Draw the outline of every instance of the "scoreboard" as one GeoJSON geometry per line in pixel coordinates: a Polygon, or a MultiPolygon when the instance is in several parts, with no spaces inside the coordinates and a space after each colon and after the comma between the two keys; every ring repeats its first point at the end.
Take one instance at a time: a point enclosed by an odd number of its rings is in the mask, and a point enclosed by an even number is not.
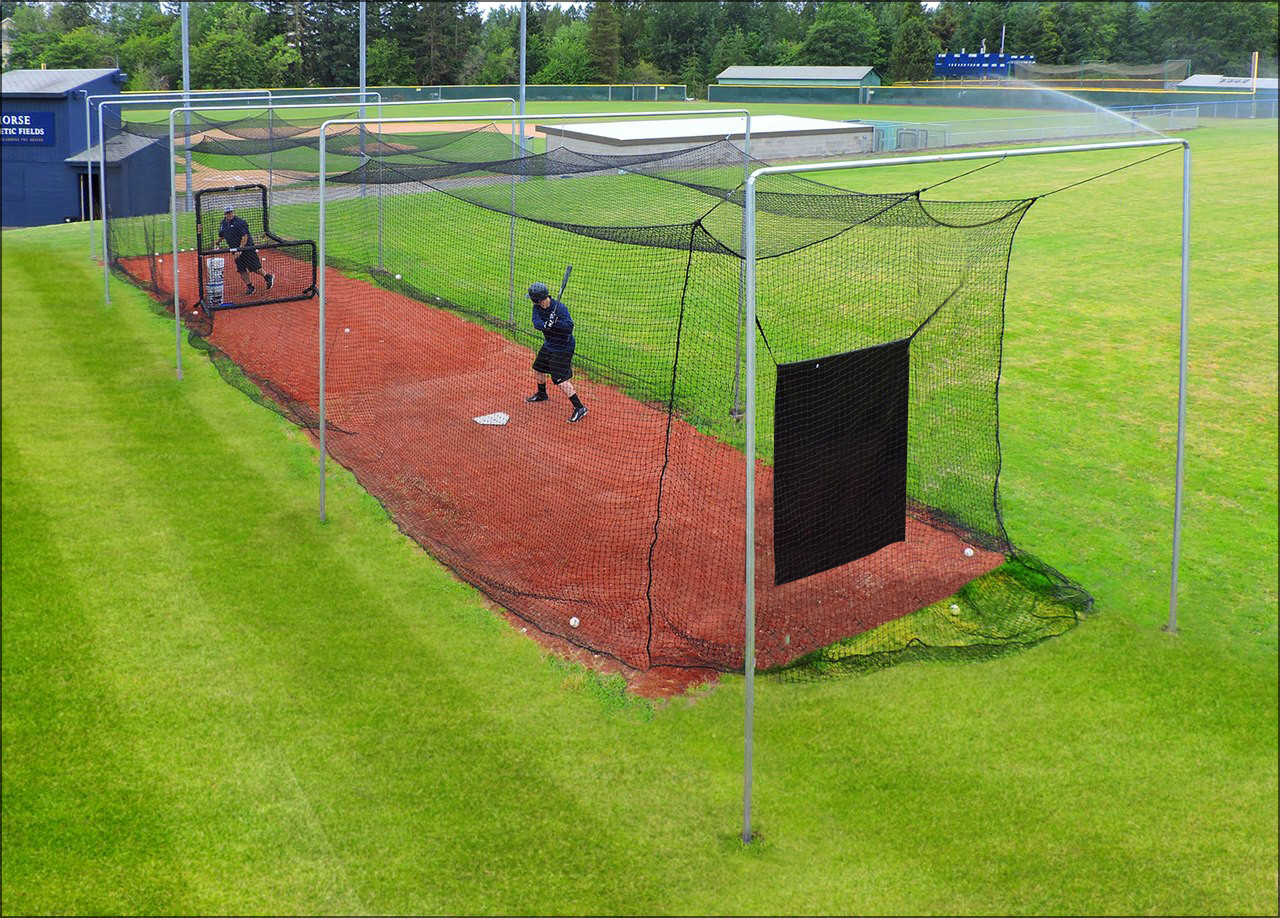
{"type": "Polygon", "coordinates": [[[998,53],[965,53],[936,54],[933,73],[935,77],[960,77],[971,78],[994,77],[1010,77],[1014,75],[1014,65],[1020,63],[1034,63],[1035,55],[1018,55],[998,53]]]}

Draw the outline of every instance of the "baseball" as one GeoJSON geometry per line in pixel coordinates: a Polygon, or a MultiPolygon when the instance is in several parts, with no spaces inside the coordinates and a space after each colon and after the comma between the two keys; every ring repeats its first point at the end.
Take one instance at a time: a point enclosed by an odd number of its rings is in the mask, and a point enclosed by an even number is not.
{"type": "Polygon", "coordinates": [[[951,604],[950,607],[950,611],[954,612],[958,612],[960,607],[956,604],[951,604]]]}
{"type": "Polygon", "coordinates": [[[966,547],[964,550],[964,555],[967,557],[972,557],[974,554],[974,550],[970,547],[966,547]]]}
{"type": "Polygon", "coordinates": [[[349,333],[350,330],[349,327],[348,328],[344,328],[344,333],[349,333]]]}
{"type": "Polygon", "coordinates": [[[395,277],[396,280],[400,280],[402,279],[402,275],[400,274],[396,274],[395,277]]]}
{"type": "Polygon", "coordinates": [[[578,627],[580,623],[579,618],[575,616],[570,618],[569,623],[571,627],[576,628],[578,627]]]}

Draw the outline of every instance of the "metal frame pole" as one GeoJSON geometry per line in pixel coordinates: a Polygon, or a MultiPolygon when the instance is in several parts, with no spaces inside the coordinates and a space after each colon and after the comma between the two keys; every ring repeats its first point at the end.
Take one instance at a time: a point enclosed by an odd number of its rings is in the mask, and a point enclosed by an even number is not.
{"type": "Polygon", "coordinates": [[[169,117],[169,133],[168,142],[169,156],[167,161],[170,187],[172,253],[172,267],[173,283],[172,287],[175,333],[176,375],[180,382],[183,378],[182,358],[178,250],[179,246],[176,186],[176,177],[173,165],[176,153],[174,139],[174,114],[171,110],[169,117]]]}
{"type": "Polygon", "coordinates": [[[748,179],[744,205],[744,221],[750,228],[745,234],[744,257],[747,263],[747,327],[753,331],[747,336],[746,496],[746,634],[744,664],[746,678],[743,842],[750,842],[751,787],[753,760],[755,597],[754,592],[754,537],[755,397],[756,245],[755,232],[756,200],[755,185],[761,176],[875,167],[1004,158],[1164,146],[1182,146],[1184,151],[1178,421],[1170,617],[1165,630],[1176,632],[1177,579],[1180,547],[1188,341],[1191,175],[1190,143],[1180,138],[1163,139],[889,158],[800,165],[766,167],[754,171],[748,179]]]}
{"type": "Polygon", "coordinates": [[[1184,142],[1181,258],[1179,378],[1177,443],[1176,448],[1175,503],[1173,530],[1173,552],[1171,566],[1170,609],[1166,630],[1177,633],[1177,601],[1180,554],[1185,453],[1185,431],[1188,364],[1189,284],[1191,190],[1191,147],[1184,142]]]}
{"type": "Polygon", "coordinates": [[[92,168],[93,158],[90,152],[93,146],[92,139],[91,116],[90,111],[91,105],[90,100],[92,96],[86,95],[85,104],[86,153],[87,179],[86,195],[88,203],[88,222],[90,233],[91,249],[90,256],[92,261],[96,256],[96,242],[95,229],[93,225],[94,213],[92,177],[92,168]]]}
{"type": "Polygon", "coordinates": [[[746,327],[751,330],[746,336],[746,406],[745,453],[746,457],[745,614],[744,670],[745,682],[743,820],[741,837],[744,844],[752,842],[751,815],[753,764],[755,645],[755,506],[756,398],[756,345],[754,332],[756,312],[756,229],[755,224],[757,171],[747,179],[743,218],[746,327]]]}
{"type": "MultiPolygon", "coordinates": [[[[510,208],[511,212],[509,232],[509,322],[514,328],[515,322],[515,311],[514,306],[516,299],[515,263],[516,251],[516,187],[517,175],[513,169],[511,177],[510,198],[510,208]]],[[[519,157],[523,157],[523,142],[517,143],[513,136],[512,141],[513,154],[519,157]]],[[[512,112],[514,116],[520,114],[516,111],[517,103],[513,101],[512,112]]]]}
{"type": "MultiPolygon", "coordinates": [[[[366,80],[366,40],[367,36],[366,27],[366,0],[359,1],[359,87],[362,94],[365,90],[366,80]]],[[[363,166],[366,159],[366,130],[361,126],[359,140],[359,150],[363,166]]],[[[359,107],[359,117],[364,118],[366,114],[365,100],[362,95],[361,103],[359,107]]],[[[367,183],[362,180],[361,187],[361,198],[367,195],[367,183]]]]}
{"type": "Polygon", "coordinates": [[[325,492],[326,472],[325,372],[326,368],[325,327],[326,282],[327,268],[325,208],[326,193],[326,124],[321,127],[319,150],[319,190],[318,257],[319,263],[318,300],[318,334],[319,356],[318,398],[319,452],[319,513],[321,523],[326,520],[325,492]]]}
{"type": "MultiPolygon", "coordinates": [[[[735,334],[735,371],[733,404],[730,415],[731,419],[738,420],[743,417],[741,386],[741,380],[743,349],[743,339],[745,332],[745,290],[747,285],[746,259],[740,268],[738,324],[735,334]]],[[[749,135],[744,141],[743,151],[744,155],[744,190],[750,175],[749,135]]],[[[747,226],[745,205],[744,201],[742,235],[742,246],[745,254],[747,226]]]]}
{"type": "MultiPolygon", "coordinates": [[[[181,48],[184,92],[183,101],[184,108],[189,108],[190,104],[189,31],[189,11],[187,3],[181,3],[181,48]]],[[[190,115],[188,110],[185,117],[185,134],[184,143],[186,174],[186,191],[185,198],[188,211],[191,209],[193,201],[192,194],[192,159],[190,147],[190,115]]]]}
{"type": "MultiPolygon", "coordinates": [[[[526,69],[527,63],[526,50],[527,28],[527,14],[528,0],[521,0],[520,37],[520,81],[518,97],[519,115],[523,117],[525,113],[526,95],[526,69]]],[[[522,117],[519,123],[519,143],[522,156],[525,152],[525,125],[522,117]]]]}

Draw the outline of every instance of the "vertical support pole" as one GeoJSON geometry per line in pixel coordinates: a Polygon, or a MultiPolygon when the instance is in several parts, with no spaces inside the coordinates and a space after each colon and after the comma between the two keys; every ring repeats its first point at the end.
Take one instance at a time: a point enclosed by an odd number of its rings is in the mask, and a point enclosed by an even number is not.
{"type": "Polygon", "coordinates": [[[518,113],[521,118],[519,125],[520,136],[519,141],[522,156],[525,151],[525,125],[523,119],[525,114],[526,92],[526,72],[527,60],[526,55],[527,33],[527,16],[528,0],[521,0],[520,37],[520,81],[518,101],[518,113]]]}
{"type": "Polygon", "coordinates": [[[379,92],[378,99],[378,149],[381,155],[378,160],[378,270],[383,270],[383,187],[387,182],[387,170],[384,165],[385,150],[383,146],[383,97],[379,92]]]}
{"type": "Polygon", "coordinates": [[[103,122],[103,103],[100,103],[98,109],[98,125],[100,156],[99,181],[100,197],[99,218],[101,223],[103,262],[104,294],[104,303],[110,304],[109,281],[110,259],[108,241],[106,172],[105,141],[103,122]]]}
{"type": "MultiPolygon", "coordinates": [[[[173,164],[175,157],[174,130],[174,113],[171,109],[169,116],[168,156],[168,167],[170,191],[172,250],[172,285],[175,326],[175,362],[177,378],[180,382],[183,378],[181,343],[180,297],[179,282],[179,249],[176,180],[173,164]]],[[[197,251],[196,258],[200,257],[197,251]]]]}
{"type": "MultiPolygon", "coordinates": [[[[515,324],[515,292],[516,288],[515,271],[516,227],[516,172],[512,169],[510,195],[509,261],[509,322],[513,328],[515,324]]],[[[512,137],[512,154],[518,158],[522,158],[522,149],[512,137]]],[[[516,103],[513,102],[512,117],[517,116],[516,103]]]]}
{"type": "MultiPolygon", "coordinates": [[[[91,155],[86,155],[87,181],[86,194],[88,206],[89,235],[91,243],[91,259],[96,258],[96,240],[95,235],[93,197],[92,191],[93,159],[91,155]]],[[[92,147],[91,110],[91,98],[86,93],[85,108],[86,152],[90,152],[92,147]]]]}
{"type": "MultiPolygon", "coordinates": [[[[755,381],[756,355],[755,336],[750,331],[746,336],[746,423],[745,454],[746,462],[745,613],[745,637],[744,660],[745,690],[743,813],[742,842],[748,845],[752,840],[751,815],[752,793],[755,648],[755,476],[756,428],[755,381]]],[[[744,255],[747,329],[754,329],[756,312],[756,252],[755,225],[756,203],[755,175],[747,179],[744,206],[744,255]]]]}
{"type": "Polygon", "coordinates": [[[384,187],[386,180],[384,164],[385,149],[382,145],[383,135],[383,117],[382,96],[378,93],[378,113],[377,144],[380,155],[378,162],[378,183],[377,190],[378,200],[377,233],[378,244],[377,265],[379,270],[384,269],[384,187]]]}
{"type": "Polygon", "coordinates": [[[193,209],[192,160],[190,145],[191,123],[189,108],[191,104],[190,96],[189,35],[189,15],[187,3],[181,3],[180,7],[181,15],[181,29],[183,76],[183,98],[185,129],[184,135],[186,187],[185,199],[187,213],[193,209]]]}
{"type": "Polygon", "coordinates": [[[1181,291],[1179,366],[1178,420],[1176,454],[1175,495],[1169,619],[1165,629],[1173,634],[1177,632],[1177,602],[1185,453],[1185,430],[1188,363],[1190,215],[1191,209],[1191,147],[1184,142],[1181,267],[1181,291]]]}
{"type": "Polygon", "coordinates": [[[327,272],[326,231],[326,145],[327,123],[322,124],[319,140],[319,216],[318,251],[319,271],[318,294],[319,355],[318,411],[319,436],[319,515],[322,522],[326,520],[325,501],[326,440],[325,401],[326,356],[325,335],[326,278],[327,272]]]}
{"type": "MultiPolygon", "coordinates": [[[[365,99],[366,79],[366,39],[367,35],[366,24],[366,0],[360,0],[359,7],[359,76],[360,104],[358,110],[360,119],[364,119],[366,115],[365,99]]],[[[359,148],[362,168],[367,166],[366,145],[366,128],[362,123],[359,127],[359,148]]],[[[367,193],[367,182],[362,179],[361,186],[361,198],[365,197],[367,193]]]]}
{"type": "MultiPolygon", "coordinates": [[[[735,372],[733,405],[731,409],[731,418],[738,421],[743,417],[741,383],[744,336],[746,326],[745,317],[745,292],[747,273],[745,257],[747,225],[745,203],[744,199],[742,233],[742,248],[744,255],[744,263],[740,266],[738,323],[735,336],[735,372]]],[[[750,115],[747,113],[744,137],[744,192],[750,172],[750,115]]]]}
{"type": "Polygon", "coordinates": [[[273,119],[274,107],[269,101],[267,106],[268,136],[269,147],[268,152],[268,201],[270,202],[273,196],[274,186],[274,146],[273,119]]]}

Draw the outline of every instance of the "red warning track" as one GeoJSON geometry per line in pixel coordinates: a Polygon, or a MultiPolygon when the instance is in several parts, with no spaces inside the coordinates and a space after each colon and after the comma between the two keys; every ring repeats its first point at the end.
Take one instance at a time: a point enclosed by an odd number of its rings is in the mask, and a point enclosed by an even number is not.
{"type": "MultiPolygon", "coordinates": [[[[533,381],[529,349],[458,316],[331,270],[326,275],[326,404],[328,449],[392,514],[399,527],[463,577],[548,639],[604,655],[654,676],[636,687],[653,695],[675,692],[713,671],[742,668],[744,629],[745,462],[739,450],[708,437],[677,418],[670,425],[669,455],[663,469],[668,415],[605,385],[574,378],[590,413],[580,424],[568,425],[569,403],[557,390],[548,403],[525,403],[533,381]],[[504,426],[480,426],[473,419],[498,411],[511,416],[504,426]],[[670,667],[688,668],[689,678],[673,678],[670,667]]],[[[771,469],[757,464],[757,658],[762,668],[775,666],[938,601],[1003,562],[1003,556],[974,547],[972,556],[954,534],[908,518],[906,541],[832,571],[779,587],[773,586],[771,469]]],[[[254,378],[269,380],[280,394],[315,409],[318,403],[318,302],[314,299],[218,312],[209,341],[254,378]]],[[[184,314],[195,297],[194,254],[182,263],[184,314]]],[[[148,259],[133,259],[123,267],[150,282],[148,259]]],[[[171,265],[156,272],[166,296],[171,286],[171,265]]],[[[239,281],[228,277],[228,299],[239,281]]]]}

